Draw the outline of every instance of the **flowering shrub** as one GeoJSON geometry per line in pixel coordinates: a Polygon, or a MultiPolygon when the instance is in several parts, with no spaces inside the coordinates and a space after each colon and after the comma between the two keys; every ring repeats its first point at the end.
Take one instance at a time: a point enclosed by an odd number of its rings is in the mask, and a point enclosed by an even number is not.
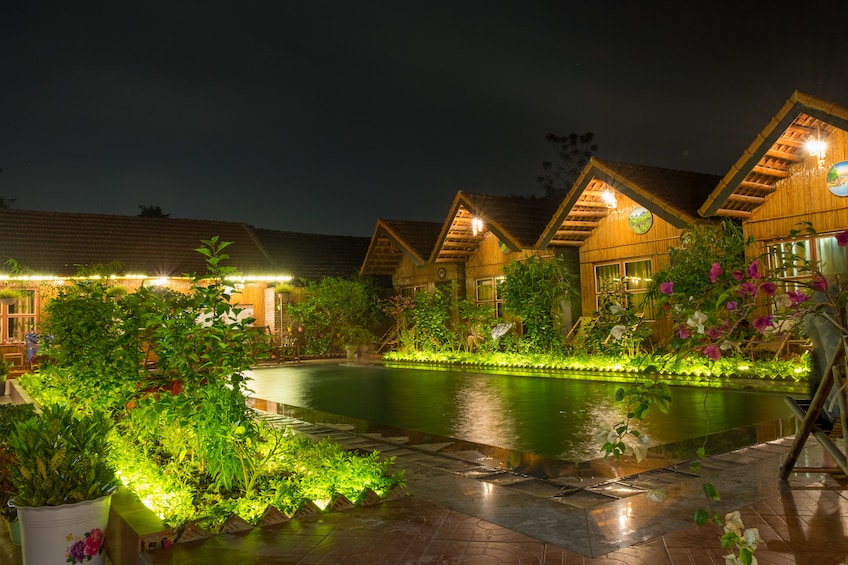
{"type": "Polygon", "coordinates": [[[600,353],[608,355],[634,357],[640,352],[642,344],[652,333],[650,326],[642,323],[642,314],[624,305],[627,301],[623,281],[599,295],[599,309],[593,314],[592,322],[586,332],[585,347],[588,353],[600,353]]]}
{"type": "MultiPolygon", "coordinates": [[[[779,291],[778,282],[763,275],[760,260],[752,260],[745,270],[737,269],[727,271],[718,263],[713,263],[707,275],[714,288],[699,297],[689,296],[674,290],[674,281],[661,282],[658,289],[661,294],[660,306],[675,320],[674,334],[671,339],[672,348],[679,352],[695,350],[715,361],[728,354],[737,353],[752,339],[761,339],[792,331],[805,313],[808,296],[803,290],[779,291]]],[[[820,276],[812,282],[818,288],[824,289],[824,280],[820,276]]]]}

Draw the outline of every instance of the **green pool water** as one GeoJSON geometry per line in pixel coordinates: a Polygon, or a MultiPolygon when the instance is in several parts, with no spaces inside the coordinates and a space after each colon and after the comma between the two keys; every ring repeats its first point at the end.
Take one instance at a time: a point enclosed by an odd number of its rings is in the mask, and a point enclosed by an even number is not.
{"type": "MultiPolygon", "coordinates": [[[[554,378],[412,368],[391,368],[379,365],[327,364],[323,365],[292,365],[257,369],[250,372],[252,396],[277,403],[430,434],[570,461],[583,461],[599,457],[600,445],[594,436],[602,422],[615,423],[624,418],[624,405],[614,399],[615,391],[622,384],[585,380],[585,374],[574,375],[581,378],[554,378]]],[[[706,436],[743,428],[750,429],[740,441],[749,443],[760,436],[750,430],[752,425],[769,424],[773,435],[791,435],[792,418],[784,394],[681,387],[672,387],[672,407],[667,415],[653,409],[644,421],[637,424],[640,431],[648,434],[650,446],[684,443],[706,436]]]]}

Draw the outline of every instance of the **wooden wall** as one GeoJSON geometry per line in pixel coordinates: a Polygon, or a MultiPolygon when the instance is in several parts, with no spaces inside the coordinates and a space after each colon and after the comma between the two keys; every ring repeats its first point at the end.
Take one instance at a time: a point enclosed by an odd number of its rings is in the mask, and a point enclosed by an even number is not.
{"type": "Polygon", "coordinates": [[[418,266],[405,255],[392,276],[392,286],[397,290],[404,287],[417,286],[425,286],[434,282],[448,282],[461,278],[461,265],[453,263],[443,263],[418,266]],[[438,273],[440,268],[445,268],[445,277],[440,279],[438,273]]]}
{"type": "Polygon", "coordinates": [[[678,244],[683,230],[676,228],[654,214],[652,227],[644,234],[637,235],[629,227],[628,218],[633,209],[639,206],[635,201],[617,193],[618,207],[609,214],[595,231],[580,248],[580,269],[582,304],[583,315],[588,316],[596,310],[595,298],[594,265],[618,261],[626,259],[651,258],[653,272],[666,268],[668,264],[668,249],[678,244]]]}
{"type": "Polygon", "coordinates": [[[506,265],[533,255],[551,255],[547,253],[529,250],[514,252],[500,245],[499,237],[488,231],[479,245],[469,258],[465,266],[466,282],[466,291],[470,297],[475,296],[476,280],[484,278],[503,276],[506,265]]]}
{"type": "Polygon", "coordinates": [[[777,183],[775,192],[767,197],[764,203],[743,224],[746,235],[751,235],[759,242],[786,238],[790,231],[802,220],[810,221],[817,232],[841,231],[848,228],[848,197],[839,197],[832,194],[826,186],[826,176],[829,169],[836,163],[848,160],[848,133],[842,130],[835,129],[828,138],[828,151],[823,168],[819,167],[816,158],[811,156],[790,169],[791,176],[777,183]]]}

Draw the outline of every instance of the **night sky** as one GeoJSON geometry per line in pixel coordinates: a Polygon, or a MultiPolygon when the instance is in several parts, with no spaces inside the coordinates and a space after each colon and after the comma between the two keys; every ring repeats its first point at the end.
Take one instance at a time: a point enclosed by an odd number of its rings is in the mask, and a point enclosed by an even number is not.
{"type": "Polygon", "coordinates": [[[0,16],[0,194],[22,209],[137,215],[140,205],[157,205],[173,217],[245,222],[261,228],[328,234],[371,236],[377,218],[443,222],[457,190],[507,195],[542,196],[537,180],[542,161],[556,158],[544,135],[595,132],[601,158],[724,175],[795,89],[848,106],[848,4],[843,0],[798,2],[784,6],[773,1],[655,2],[522,2],[314,0],[260,2],[112,1],[25,2],[7,3],[0,16]]]}

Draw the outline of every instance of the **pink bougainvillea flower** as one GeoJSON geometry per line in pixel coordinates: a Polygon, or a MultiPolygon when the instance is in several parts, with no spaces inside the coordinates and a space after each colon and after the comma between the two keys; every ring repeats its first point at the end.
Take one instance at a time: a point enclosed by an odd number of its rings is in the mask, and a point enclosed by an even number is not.
{"type": "Polygon", "coordinates": [[[787,294],[790,299],[792,307],[793,306],[806,301],[808,297],[803,291],[788,291],[787,294]]]}
{"type": "Polygon", "coordinates": [[[706,330],[705,333],[709,338],[713,340],[717,340],[722,334],[722,327],[711,327],[706,330]]]}
{"type": "Polygon", "coordinates": [[[738,305],[739,304],[735,301],[728,301],[726,305],[727,310],[729,311],[733,311],[737,309],[738,305]]]}
{"type": "Polygon", "coordinates": [[[705,347],[703,351],[704,354],[714,361],[716,361],[721,358],[721,352],[719,347],[714,345],[710,345],[705,347]]]}
{"type": "Polygon", "coordinates": [[[723,273],[721,266],[717,263],[713,263],[708,274],[711,282],[715,283],[717,278],[723,273]]]}
{"type": "Polygon", "coordinates": [[[667,295],[673,293],[674,281],[668,281],[660,283],[659,288],[661,293],[667,295]]]}
{"type": "Polygon", "coordinates": [[[732,271],[732,277],[737,281],[741,281],[743,280],[745,275],[744,275],[743,271],[739,269],[736,269],[732,271]]]}
{"type": "Polygon", "coordinates": [[[751,296],[755,294],[756,290],[756,286],[749,282],[741,283],[737,289],[737,293],[743,296],[751,296]]]}
{"type": "Polygon", "coordinates": [[[682,339],[687,339],[690,337],[691,333],[689,329],[685,326],[680,326],[678,329],[678,336],[682,339]]]}
{"type": "Polygon", "coordinates": [[[752,321],[753,326],[758,333],[763,333],[765,330],[773,325],[773,317],[770,315],[756,318],[752,321]]]}
{"type": "Polygon", "coordinates": [[[761,283],[759,288],[768,296],[772,296],[776,293],[777,286],[774,282],[770,281],[766,281],[761,283]]]}
{"type": "Polygon", "coordinates": [[[825,291],[828,285],[827,280],[823,277],[817,274],[812,281],[812,286],[816,289],[821,291],[825,291]]]}
{"type": "Polygon", "coordinates": [[[759,265],[759,261],[755,260],[748,266],[748,276],[751,278],[756,279],[760,278],[759,265]]]}
{"type": "Polygon", "coordinates": [[[837,241],[838,245],[844,247],[848,246],[848,230],[847,230],[840,233],[835,236],[837,241]]]}

